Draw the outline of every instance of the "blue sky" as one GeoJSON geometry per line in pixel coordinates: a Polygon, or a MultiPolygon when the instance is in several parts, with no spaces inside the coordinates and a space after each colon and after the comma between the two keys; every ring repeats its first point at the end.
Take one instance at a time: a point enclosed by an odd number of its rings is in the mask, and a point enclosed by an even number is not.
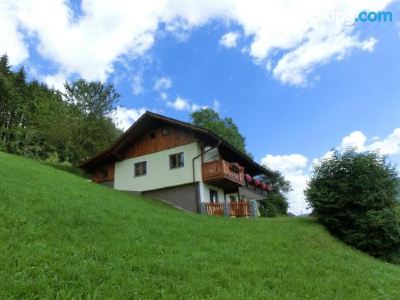
{"type": "Polygon", "coordinates": [[[187,121],[192,111],[205,106],[217,109],[222,116],[232,117],[247,140],[247,147],[257,160],[283,172],[292,183],[294,190],[289,196],[292,211],[298,213],[307,210],[302,192],[314,160],[319,159],[335,147],[357,146],[361,150],[379,150],[388,155],[393,162],[400,162],[400,126],[399,122],[400,102],[400,29],[398,16],[399,2],[390,0],[346,1],[311,2],[306,4],[284,1],[274,7],[277,15],[270,13],[268,4],[258,8],[257,4],[239,0],[205,1],[189,1],[185,4],[168,1],[161,5],[151,1],[147,4],[118,0],[111,7],[96,1],[46,1],[24,0],[21,5],[5,2],[0,5],[0,52],[7,52],[15,65],[25,65],[31,76],[61,89],[63,81],[80,78],[113,82],[122,96],[116,114],[119,125],[125,128],[133,122],[147,109],[187,121]],[[336,16],[333,20],[314,21],[326,12],[346,12],[352,16],[365,9],[370,10],[390,10],[393,14],[393,22],[381,23],[359,23],[349,26],[336,16]]]}
{"type": "Polygon", "coordinates": [[[188,112],[166,107],[153,87],[157,78],[166,77],[171,79],[173,86],[166,91],[170,100],[174,100],[178,96],[202,105],[214,106],[214,100],[220,103],[220,114],[234,118],[246,138],[249,149],[258,160],[267,153],[277,154],[297,152],[316,157],[338,144],[344,136],[355,130],[361,130],[368,136],[386,136],[399,124],[400,100],[400,57],[398,53],[400,49],[399,29],[392,24],[361,25],[380,39],[373,53],[367,52],[355,51],[341,62],[333,62],[314,71],[320,78],[306,87],[291,86],[283,84],[272,77],[261,67],[253,63],[251,59],[241,53],[240,49],[228,49],[217,45],[226,28],[212,23],[209,27],[193,31],[185,42],[181,42],[175,39],[163,38],[156,45],[152,51],[153,61],[142,66],[143,91],[137,95],[132,94],[132,85],[129,78],[115,84],[123,96],[122,105],[129,107],[145,107],[158,110],[170,116],[189,121],[188,112]]]}

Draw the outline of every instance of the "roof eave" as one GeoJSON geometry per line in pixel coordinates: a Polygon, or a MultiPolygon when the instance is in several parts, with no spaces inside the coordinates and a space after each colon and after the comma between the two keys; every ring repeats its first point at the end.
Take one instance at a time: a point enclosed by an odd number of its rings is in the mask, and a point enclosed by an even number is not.
{"type": "Polygon", "coordinates": [[[221,145],[222,144],[237,155],[241,157],[248,163],[261,172],[259,173],[268,175],[271,173],[262,166],[257,163],[245,154],[222,138],[210,130],[205,128],[181,121],[167,117],[148,111],[146,111],[138,120],[115,141],[109,148],[98,153],[93,156],[80,164],[79,163],[79,167],[85,169],[89,169],[93,167],[93,165],[102,160],[111,158],[113,155],[117,160],[121,159],[117,157],[120,155],[115,151],[113,152],[124,140],[143,120],[149,117],[162,121],[174,124],[178,126],[182,126],[194,132],[200,133],[211,137],[217,141],[221,141],[221,145]]]}

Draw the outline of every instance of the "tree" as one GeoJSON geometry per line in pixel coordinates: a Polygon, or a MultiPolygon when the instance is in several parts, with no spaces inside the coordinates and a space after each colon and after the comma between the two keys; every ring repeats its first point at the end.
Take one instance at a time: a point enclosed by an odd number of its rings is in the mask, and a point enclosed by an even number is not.
{"type": "Polygon", "coordinates": [[[262,210],[263,208],[267,212],[266,216],[287,215],[289,206],[288,201],[286,195],[291,189],[290,182],[286,180],[282,174],[278,171],[271,170],[267,166],[263,166],[268,170],[269,175],[262,175],[258,176],[258,180],[271,186],[271,190],[267,198],[261,201],[262,210]],[[268,210],[271,210],[271,207],[274,207],[274,211],[272,214],[268,214],[268,210]]]}
{"type": "Polygon", "coordinates": [[[11,67],[9,63],[9,60],[7,55],[2,55],[0,58],[0,73],[4,75],[10,74],[11,70],[10,72],[11,67]]]}
{"type": "Polygon", "coordinates": [[[80,79],[72,83],[65,83],[64,85],[66,92],[62,95],[65,97],[66,101],[76,106],[82,114],[90,116],[105,117],[111,113],[120,96],[116,91],[112,84],[104,84],[100,82],[88,82],[82,79],[80,79]]]}
{"type": "Polygon", "coordinates": [[[242,152],[250,157],[253,157],[250,153],[246,151],[245,144],[245,138],[241,134],[237,126],[231,118],[221,118],[218,113],[213,110],[209,108],[201,109],[192,113],[190,116],[193,124],[210,130],[228,142],[242,152]]]}
{"type": "Polygon", "coordinates": [[[14,72],[9,64],[7,55],[2,55],[0,59],[0,149],[12,153],[44,160],[50,159],[75,165],[101,149],[105,148],[121,133],[115,126],[111,119],[110,115],[119,96],[112,85],[80,80],[70,84],[66,83],[66,93],[63,95],[59,92],[35,81],[28,82],[23,67],[14,72]]]}
{"type": "Polygon", "coordinates": [[[112,84],[104,84],[100,82],[89,82],[81,79],[71,83],[66,83],[65,88],[66,92],[63,95],[66,101],[69,105],[69,117],[71,121],[72,135],[72,141],[73,147],[70,152],[70,159],[73,164],[76,164],[92,155],[96,152],[109,146],[121,132],[115,126],[110,116],[114,106],[118,100],[120,96],[115,90],[112,84]]]}
{"type": "Polygon", "coordinates": [[[321,223],[325,225],[329,231],[345,242],[376,257],[390,261],[398,261],[400,257],[400,227],[399,218],[395,209],[397,205],[396,199],[398,178],[394,167],[387,163],[386,158],[374,152],[357,153],[353,150],[348,150],[342,153],[336,151],[331,158],[326,159],[316,166],[311,177],[308,187],[305,192],[308,201],[321,223]]]}
{"type": "Polygon", "coordinates": [[[275,205],[272,204],[272,202],[263,200],[265,201],[261,201],[259,209],[261,217],[277,217],[279,214],[275,206],[275,205]]]}

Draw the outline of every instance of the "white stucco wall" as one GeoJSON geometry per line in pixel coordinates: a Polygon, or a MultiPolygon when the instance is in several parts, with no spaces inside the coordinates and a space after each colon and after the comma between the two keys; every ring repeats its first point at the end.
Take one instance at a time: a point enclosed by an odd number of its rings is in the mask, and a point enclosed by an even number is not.
{"type": "MultiPolygon", "coordinates": [[[[203,202],[210,202],[210,189],[216,190],[218,193],[218,202],[224,202],[224,191],[220,188],[201,182],[199,184],[200,197],[200,201],[203,202]]],[[[229,202],[229,198],[225,199],[229,202]]]]}
{"type": "MultiPolygon", "coordinates": [[[[177,147],[155,153],[129,159],[118,162],[115,163],[115,173],[114,188],[119,190],[134,191],[140,192],[150,190],[180,185],[193,182],[193,174],[192,159],[201,153],[201,150],[197,142],[177,147]],[[183,151],[184,155],[184,167],[175,169],[170,169],[169,164],[169,155],[178,153],[183,151]],[[143,176],[134,177],[134,163],[145,161],[147,162],[147,174],[143,176]]],[[[198,157],[195,161],[195,181],[201,181],[201,157],[198,157]]]]}

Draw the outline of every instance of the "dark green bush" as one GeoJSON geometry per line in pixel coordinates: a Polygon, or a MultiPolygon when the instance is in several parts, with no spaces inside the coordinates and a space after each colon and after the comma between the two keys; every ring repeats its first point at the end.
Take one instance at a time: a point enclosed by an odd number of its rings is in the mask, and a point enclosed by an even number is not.
{"type": "Polygon", "coordinates": [[[288,201],[284,195],[280,193],[272,193],[268,196],[268,200],[267,201],[275,207],[276,211],[277,214],[282,215],[287,215],[288,209],[289,206],[288,201]]]}
{"type": "Polygon", "coordinates": [[[267,199],[262,200],[260,203],[259,212],[260,210],[260,215],[264,217],[268,217],[287,216],[288,204],[288,202],[285,196],[279,193],[270,193],[267,199]]]}
{"type": "Polygon", "coordinates": [[[388,163],[385,158],[376,153],[367,152],[363,153],[357,153],[351,149],[343,153],[335,152],[331,158],[323,160],[314,170],[308,187],[305,192],[308,201],[318,218],[328,229],[332,233],[348,244],[368,253],[373,256],[389,261],[396,262],[400,256],[400,220],[396,211],[397,181],[397,174],[394,168],[388,163]]]}
{"type": "Polygon", "coordinates": [[[278,214],[276,207],[267,199],[265,200],[261,201],[259,209],[261,217],[276,217],[278,214]]]}

